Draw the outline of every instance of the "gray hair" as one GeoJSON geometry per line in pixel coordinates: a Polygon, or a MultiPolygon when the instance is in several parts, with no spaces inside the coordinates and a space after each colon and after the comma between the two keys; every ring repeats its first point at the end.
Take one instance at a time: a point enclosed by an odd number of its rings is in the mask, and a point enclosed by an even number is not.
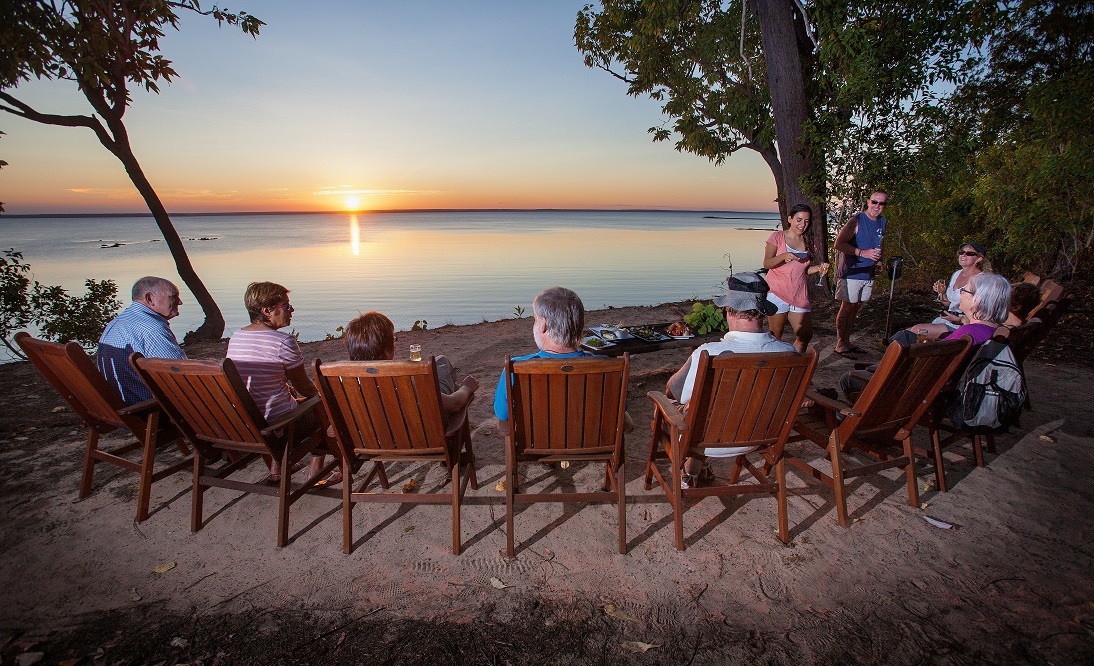
{"type": "Polygon", "coordinates": [[[582,301],[575,292],[563,287],[555,286],[546,289],[537,296],[533,303],[533,309],[536,315],[545,321],[548,332],[556,342],[574,348],[579,345],[584,325],[584,309],[582,301]]]}
{"type": "Polygon", "coordinates": [[[1008,318],[1011,293],[1011,287],[1007,279],[1000,275],[992,273],[980,273],[970,279],[969,284],[973,290],[973,300],[972,315],[979,320],[1000,325],[1008,318]]]}
{"type": "Polygon", "coordinates": [[[132,301],[142,301],[146,294],[155,292],[164,289],[169,291],[174,290],[175,286],[171,281],[160,277],[152,276],[146,276],[141,278],[133,285],[132,292],[132,301]]]}

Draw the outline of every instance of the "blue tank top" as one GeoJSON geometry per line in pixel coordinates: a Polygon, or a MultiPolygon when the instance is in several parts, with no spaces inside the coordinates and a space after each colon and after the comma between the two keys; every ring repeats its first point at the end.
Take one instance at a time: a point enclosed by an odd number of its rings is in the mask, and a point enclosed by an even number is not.
{"type": "MultiPolygon", "coordinates": [[[[856,230],[853,245],[861,250],[880,248],[886,224],[886,217],[880,217],[876,220],[872,220],[863,211],[857,214],[856,230]]],[[[873,279],[876,271],[876,261],[863,257],[857,257],[849,254],[846,259],[850,262],[846,272],[847,279],[873,279]]]]}

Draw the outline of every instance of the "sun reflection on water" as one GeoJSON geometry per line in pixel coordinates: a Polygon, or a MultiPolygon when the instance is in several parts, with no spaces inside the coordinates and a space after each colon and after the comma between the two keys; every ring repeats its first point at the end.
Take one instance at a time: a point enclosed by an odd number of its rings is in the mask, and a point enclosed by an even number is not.
{"type": "Polygon", "coordinates": [[[350,230],[350,247],[354,256],[360,256],[360,231],[357,214],[353,214],[349,216],[350,230]]]}

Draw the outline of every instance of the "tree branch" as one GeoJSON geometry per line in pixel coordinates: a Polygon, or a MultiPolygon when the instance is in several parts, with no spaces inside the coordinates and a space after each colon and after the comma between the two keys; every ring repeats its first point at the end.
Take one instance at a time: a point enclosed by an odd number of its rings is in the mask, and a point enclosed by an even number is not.
{"type": "Polygon", "coordinates": [[[103,145],[113,152],[114,140],[110,134],[96,117],[76,115],[67,116],[42,113],[38,111],[7,93],[0,90],[0,99],[11,106],[0,105],[0,110],[39,123],[57,126],[72,127],[85,127],[94,131],[103,145]]]}

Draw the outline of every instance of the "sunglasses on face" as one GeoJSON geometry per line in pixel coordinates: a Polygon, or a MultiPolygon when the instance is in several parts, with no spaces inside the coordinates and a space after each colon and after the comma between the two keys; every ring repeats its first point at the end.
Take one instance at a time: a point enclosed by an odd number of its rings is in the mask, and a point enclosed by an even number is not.
{"type": "Polygon", "coordinates": [[[283,309],[290,313],[294,312],[295,308],[290,304],[278,304],[270,307],[274,308],[278,308],[283,309]]]}
{"type": "Polygon", "coordinates": [[[869,202],[871,204],[883,207],[887,205],[887,201],[879,201],[871,199],[869,202]]]}
{"type": "Polygon", "coordinates": [[[963,256],[976,257],[980,256],[978,252],[972,251],[959,251],[957,256],[963,256]]]}

